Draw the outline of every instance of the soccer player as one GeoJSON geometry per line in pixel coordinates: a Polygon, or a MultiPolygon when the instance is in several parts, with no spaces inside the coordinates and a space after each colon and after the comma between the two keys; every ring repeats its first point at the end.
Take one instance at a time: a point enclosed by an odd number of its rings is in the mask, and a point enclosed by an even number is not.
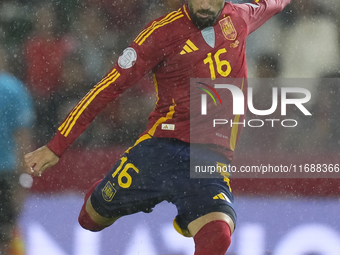
{"type": "MultiPolygon", "coordinates": [[[[83,228],[93,231],[99,231],[115,222],[118,218],[141,211],[150,212],[157,203],[165,200],[177,205],[178,214],[174,221],[174,227],[180,233],[194,238],[195,246],[195,255],[224,255],[230,244],[236,221],[236,214],[233,208],[233,199],[228,178],[198,179],[190,178],[189,170],[190,162],[190,150],[194,149],[196,155],[204,157],[209,165],[224,164],[230,163],[243,125],[226,131],[231,133],[224,139],[216,139],[216,133],[205,133],[204,143],[199,135],[190,140],[190,78],[247,78],[245,38],[272,16],[280,12],[291,0],[257,0],[248,4],[234,4],[220,0],[189,0],[182,8],[150,22],[124,51],[112,69],[72,110],[58,129],[57,133],[47,145],[25,156],[27,171],[35,175],[41,175],[44,170],[56,164],[64,152],[83,131],[103,108],[152,69],[157,96],[156,108],[150,115],[147,129],[139,138],[133,147],[129,148],[116,164],[103,179],[94,184],[87,193],[79,217],[79,223],[83,228]],[[209,142],[209,136],[211,141],[220,141],[216,144],[209,142]]],[[[243,120],[241,115],[239,121],[243,120]]]]}

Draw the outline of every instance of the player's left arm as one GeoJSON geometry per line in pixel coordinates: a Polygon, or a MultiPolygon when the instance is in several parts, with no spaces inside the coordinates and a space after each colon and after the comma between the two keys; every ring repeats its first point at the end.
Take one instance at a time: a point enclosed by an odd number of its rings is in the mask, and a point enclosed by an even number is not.
{"type": "Polygon", "coordinates": [[[243,19],[248,25],[248,34],[253,32],[261,26],[274,15],[280,12],[289,4],[291,0],[256,0],[250,3],[236,5],[240,10],[240,14],[243,19]]]}

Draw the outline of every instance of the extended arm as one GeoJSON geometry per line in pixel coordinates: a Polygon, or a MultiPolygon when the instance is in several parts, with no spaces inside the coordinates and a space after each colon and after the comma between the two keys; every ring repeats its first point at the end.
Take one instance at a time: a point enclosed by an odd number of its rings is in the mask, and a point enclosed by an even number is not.
{"type": "Polygon", "coordinates": [[[70,145],[75,141],[94,119],[106,106],[110,102],[116,98],[145,75],[150,70],[160,62],[165,57],[163,50],[164,45],[163,41],[167,41],[163,31],[158,32],[163,36],[155,36],[154,22],[150,24],[143,30],[132,44],[124,50],[123,54],[119,58],[117,62],[107,75],[83,97],[83,99],[72,109],[58,129],[57,133],[47,145],[42,147],[35,151],[30,153],[25,156],[26,166],[26,172],[40,176],[43,171],[57,163],[59,158],[70,145]]]}

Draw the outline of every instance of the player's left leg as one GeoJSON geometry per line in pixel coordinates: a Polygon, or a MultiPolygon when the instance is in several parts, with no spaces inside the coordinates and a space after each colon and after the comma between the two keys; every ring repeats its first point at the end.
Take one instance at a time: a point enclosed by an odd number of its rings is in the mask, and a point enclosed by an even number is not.
{"type": "Polygon", "coordinates": [[[188,231],[189,229],[191,235],[194,236],[207,224],[212,221],[225,221],[228,225],[230,229],[231,235],[234,231],[234,223],[230,216],[224,213],[220,212],[211,212],[189,223],[188,227],[188,231]]]}
{"type": "MultiPolygon", "coordinates": [[[[179,233],[187,237],[193,237],[195,244],[195,255],[224,255],[231,243],[231,235],[234,230],[237,217],[233,205],[234,199],[229,186],[229,181],[218,179],[197,179],[193,178],[185,180],[188,184],[186,195],[180,194],[180,196],[175,196],[173,202],[177,206],[178,214],[174,221],[174,227],[179,233]]],[[[179,177],[178,180],[183,178],[179,177]]]]}
{"type": "Polygon", "coordinates": [[[237,216],[233,208],[233,196],[228,185],[221,180],[208,179],[200,180],[192,179],[188,181],[194,184],[191,192],[187,192],[187,197],[182,196],[174,200],[178,210],[178,214],[174,221],[174,227],[179,233],[187,237],[193,237],[195,244],[195,255],[224,255],[231,243],[231,235],[234,230],[237,216]]]}
{"type": "Polygon", "coordinates": [[[231,243],[231,235],[234,230],[234,223],[231,217],[224,213],[220,212],[211,212],[189,223],[188,227],[189,233],[193,236],[195,244],[195,255],[224,255],[231,243]]]}

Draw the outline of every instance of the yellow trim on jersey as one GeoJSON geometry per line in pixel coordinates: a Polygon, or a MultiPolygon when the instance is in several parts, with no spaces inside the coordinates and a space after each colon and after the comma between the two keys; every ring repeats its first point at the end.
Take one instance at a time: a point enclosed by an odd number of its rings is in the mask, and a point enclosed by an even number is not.
{"type": "MultiPolygon", "coordinates": [[[[234,151],[235,150],[237,137],[238,131],[238,124],[234,125],[233,124],[230,138],[230,150],[234,151]]],[[[239,122],[240,115],[236,115],[234,119],[233,123],[239,122]]],[[[243,91],[244,80],[243,78],[242,83],[241,90],[243,91]]]]}
{"type": "MultiPolygon", "coordinates": [[[[73,113],[83,101],[84,100],[82,100],[77,103],[77,104],[69,114],[62,124],[60,126],[58,129],[60,131],[62,130],[71,117],[71,116],[73,113]]],[[[88,93],[84,96],[86,97],[88,94],[88,93]]]]}
{"type": "Polygon", "coordinates": [[[148,27],[142,30],[139,34],[135,39],[134,42],[138,43],[136,42],[151,29],[158,23],[168,19],[171,16],[176,13],[178,12],[175,11],[173,12],[171,12],[164,17],[164,18],[157,22],[158,21],[153,21],[153,23],[148,27]]]}
{"type": "Polygon", "coordinates": [[[108,87],[111,83],[115,82],[120,75],[116,69],[113,69],[110,73],[103,78],[90,92],[86,94],[86,95],[76,106],[72,111],[67,118],[58,129],[61,133],[63,136],[67,137],[74,125],[77,120],[82,113],[98,94],[103,90],[108,87]]]}
{"type": "Polygon", "coordinates": [[[162,19],[158,21],[154,21],[150,26],[143,30],[141,32],[136,38],[136,39],[134,40],[137,44],[139,40],[146,34],[156,26],[159,24],[163,24],[163,23],[168,21],[172,19],[173,17],[174,16],[179,14],[180,12],[175,11],[173,12],[172,12],[167,15],[162,19]]]}
{"type": "MultiPolygon", "coordinates": [[[[230,185],[230,181],[229,176],[230,178],[230,174],[229,172],[221,171],[220,170],[220,174],[224,177],[223,181],[224,179],[224,182],[226,182],[229,188],[230,192],[232,191],[230,185]]],[[[226,166],[228,169],[228,165],[220,162],[216,162],[217,164],[217,166],[221,167],[221,169],[225,168],[226,166]]]]}
{"type": "Polygon", "coordinates": [[[186,9],[186,7],[184,4],[183,7],[184,12],[188,18],[190,21],[191,19],[186,9]]]}
{"type": "Polygon", "coordinates": [[[99,93],[109,86],[111,83],[115,82],[120,75],[118,72],[113,78],[112,76],[112,80],[105,85],[104,85],[99,88],[98,86],[98,88],[95,92],[91,94],[91,96],[87,101],[82,107],[70,125],[66,132],[65,137],[67,137],[79,117],[87,107],[99,93]]]}
{"type": "Polygon", "coordinates": [[[184,16],[182,13],[183,12],[179,12],[175,11],[176,12],[172,12],[169,14],[164,18],[159,21],[156,22],[156,21],[152,23],[152,25],[142,31],[137,37],[137,38],[133,41],[139,45],[141,45],[156,29],[161,27],[174,21],[184,16]]]}
{"type": "Polygon", "coordinates": [[[73,109],[69,114],[67,118],[61,125],[58,129],[59,131],[64,132],[62,131],[64,128],[66,124],[67,127],[69,123],[71,118],[74,116],[77,111],[81,106],[84,102],[90,95],[93,91],[94,90],[103,83],[110,79],[112,76],[116,74],[116,69],[114,69],[104,77],[103,78],[93,89],[86,94],[83,98],[73,109]]]}
{"type": "Polygon", "coordinates": [[[148,139],[152,138],[149,134],[145,134],[139,138],[135,143],[134,145],[128,148],[125,152],[125,153],[129,153],[130,150],[141,142],[148,139]]]}
{"type": "Polygon", "coordinates": [[[173,106],[172,104],[169,108],[169,112],[167,113],[166,117],[162,117],[157,120],[157,121],[149,131],[147,134],[145,134],[138,139],[133,146],[129,147],[125,152],[125,153],[129,153],[130,150],[138,144],[143,141],[149,139],[153,136],[158,125],[164,122],[169,119],[172,119],[173,115],[175,111],[175,109],[174,109],[176,105],[173,98],[173,106]]]}
{"type": "Polygon", "coordinates": [[[228,178],[224,178],[224,182],[226,182],[226,184],[227,184],[230,191],[231,193],[232,191],[230,184],[230,179],[228,178]]]}
{"type": "Polygon", "coordinates": [[[158,105],[159,100],[158,87],[157,79],[155,74],[153,72],[153,78],[156,94],[156,99],[157,99],[155,104],[158,105]]]}
{"type": "Polygon", "coordinates": [[[172,100],[173,104],[169,107],[169,112],[167,113],[165,117],[162,117],[157,120],[157,121],[149,131],[148,134],[151,134],[149,135],[153,136],[159,124],[163,123],[168,120],[173,118],[173,115],[175,111],[175,107],[176,105],[174,101],[174,99],[172,100]]]}
{"type": "MultiPolygon", "coordinates": [[[[237,136],[238,130],[238,124],[233,124],[232,130],[231,133],[230,144],[230,148],[233,152],[235,149],[237,136]]],[[[240,115],[236,115],[234,119],[233,123],[235,123],[239,121],[240,115]]]]}
{"type": "Polygon", "coordinates": [[[190,230],[181,229],[177,223],[176,218],[173,221],[173,226],[174,228],[177,232],[185,237],[192,237],[192,236],[189,231],[190,230]]]}

